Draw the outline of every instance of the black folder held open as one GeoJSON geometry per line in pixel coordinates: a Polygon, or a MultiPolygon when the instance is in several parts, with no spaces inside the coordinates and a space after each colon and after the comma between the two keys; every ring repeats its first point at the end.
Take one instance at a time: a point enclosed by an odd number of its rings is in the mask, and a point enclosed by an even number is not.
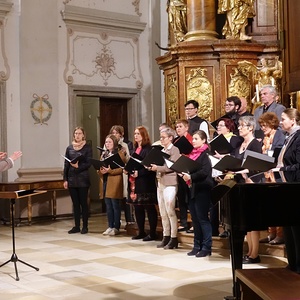
{"type": "Polygon", "coordinates": [[[213,156],[215,154],[215,150],[216,151],[221,154],[227,154],[232,152],[233,148],[226,138],[225,138],[223,134],[219,134],[219,135],[214,138],[214,139],[210,141],[210,152],[213,156]]]}
{"type": "Polygon", "coordinates": [[[193,146],[188,140],[185,136],[182,136],[175,138],[174,143],[173,141],[174,146],[178,147],[180,153],[184,154],[188,154],[192,152],[193,148],[193,146]]]}
{"type": "Polygon", "coordinates": [[[182,155],[174,162],[173,162],[170,160],[166,158],[165,159],[167,167],[178,173],[192,173],[196,171],[201,168],[201,165],[197,162],[191,159],[184,155],[182,155]]]}
{"type": "Polygon", "coordinates": [[[109,165],[111,169],[122,168],[124,168],[125,165],[123,161],[118,153],[112,155],[105,159],[104,160],[90,159],[91,164],[93,165],[96,170],[100,170],[101,167],[106,167],[106,169],[109,165]]]}
{"type": "Polygon", "coordinates": [[[273,158],[265,154],[260,153],[248,150],[246,150],[244,154],[244,160],[238,159],[232,156],[228,155],[224,156],[219,162],[215,164],[213,168],[222,172],[231,171],[235,171],[233,172],[239,171],[244,169],[248,169],[250,171],[261,172],[265,172],[275,167],[276,165],[274,156],[273,158]]]}
{"type": "Polygon", "coordinates": [[[169,159],[170,155],[162,151],[156,147],[153,147],[148,154],[142,161],[141,163],[145,166],[149,167],[152,164],[163,166],[165,163],[164,157],[169,159]]]}
{"type": "Polygon", "coordinates": [[[133,156],[131,156],[124,168],[128,173],[134,173],[132,172],[140,170],[144,168],[144,165],[140,162],[142,162],[142,160],[137,158],[133,156]]]}

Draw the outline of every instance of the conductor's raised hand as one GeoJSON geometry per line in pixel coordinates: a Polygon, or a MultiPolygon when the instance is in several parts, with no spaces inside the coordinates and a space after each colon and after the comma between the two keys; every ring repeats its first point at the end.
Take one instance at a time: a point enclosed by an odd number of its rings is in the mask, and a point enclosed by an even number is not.
{"type": "Polygon", "coordinates": [[[9,158],[13,160],[14,161],[21,157],[22,156],[22,152],[20,151],[14,151],[16,152],[12,152],[14,153],[10,155],[9,158]]]}

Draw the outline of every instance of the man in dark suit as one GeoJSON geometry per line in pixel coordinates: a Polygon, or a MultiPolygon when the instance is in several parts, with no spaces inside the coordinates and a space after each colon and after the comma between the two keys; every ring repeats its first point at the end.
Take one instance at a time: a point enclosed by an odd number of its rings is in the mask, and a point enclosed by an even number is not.
{"type": "Polygon", "coordinates": [[[200,129],[204,131],[209,139],[210,135],[209,134],[209,129],[207,121],[204,119],[199,117],[198,114],[199,103],[195,100],[188,100],[185,104],[186,119],[187,119],[189,123],[189,127],[188,132],[191,136],[196,131],[200,129]]]}

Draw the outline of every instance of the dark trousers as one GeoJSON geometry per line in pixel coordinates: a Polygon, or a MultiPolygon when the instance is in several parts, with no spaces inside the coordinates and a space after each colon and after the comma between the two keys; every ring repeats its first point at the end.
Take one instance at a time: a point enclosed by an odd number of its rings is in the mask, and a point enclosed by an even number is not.
{"type": "Polygon", "coordinates": [[[150,229],[150,234],[151,238],[156,236],[156,232],[158,217],[156,206],[151,204],[149,205],[134,205],[135,215],[136,220],[138,227],[139,233],[142,234],[145,232],[145,225],[146,213],[147,211],[147,215],[150,229]]]}
{"type": "Polygon", "coordinates": [[[177,176],[178,178],[178,189],[177,193],[178,205],[179,211],[180,225],[185,228],[188,228],[187,218],[188,210],[188,186],[181,176],[177,176]]]}
{"type": "Polygon", "coordinates": [[[212,229],[208,214],[209,214],[209,210],[211,205],[211,199],[210,195],[211,191],[205,189],[197,193],[196,197],[189,200],[189,207],[192,219],[194,230],[194,250],[204,250],[211,251],[212,243],[212,229]]]}
{"type": "Polygon", "coordinates": [[[88,208],[88,192],[89,188],[87,187],[82,187],[78,188],[69,188],[69,192],[72,200],[73,206],[74,219],[75,223],[75,227],[80,228],[80,219],[82,215],[83,228],[88,228],[88,213],[89,215],[88,208]]]}
{"type": "Polygon", "coordinates": [[[286,250],[289,267],[292,271],[299,273],[300,273],[300,226],[292,226],[290,227],[283,227],[284,237],[286,250]]]}

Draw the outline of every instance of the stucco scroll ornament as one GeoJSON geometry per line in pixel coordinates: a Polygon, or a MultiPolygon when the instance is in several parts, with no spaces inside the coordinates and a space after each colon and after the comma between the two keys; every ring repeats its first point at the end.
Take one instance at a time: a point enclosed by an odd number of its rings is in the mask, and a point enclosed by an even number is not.
{"type": "Polygon", "coordinates": [[[30,108],[32,117],[35,121],[34,125],[35,124],[39,124],[44,125],[42,124],[48,125],[46,122],[51,118],[52,112],[52,106],[50,102],[48,101],[49,97],[47,94],[41,97],[36,94],[32,94],[34,99],[31,103],[30,108]]]}
{"type": "Polygon", "coordinates": [[[140,0],[134,0],[132,3],[132,4],[135,8],[135,11],[138,16],[140,16],[143,14],[139,12],[141,11],[139,9],[140,1],[140,0]]]}
{"type": "Polygon", "coordinates": [[[187,93],[187,100],[192,99],[196,100],[199,104],[199,116],[207,120],[210,120],[210,116],[213,108],[213,93],[212,86],[206,75],[207,69],[198,68],[194,68],[186,75],[186,79],[187,85],[186,83],[187,93]]]}
{"type": "Polygon", "coordinates": [[[174,125],[175,127],[175,123],[178,118],[178,85],[175,73],[167,76],[167,101],[166,105],[168,114],[168,118],[170,126],[174,125]]]}
{"type": "Polygon", "coordinates": [[[115,60],[113,56],[106,47],[104,47],[101,53],[97,55],[95,60],[96,64],[96,67],[99,69],[100,73],[100,74],[103,78],[105,80],[104,85],[108,85],[107,81],[110,76],[114,73],[115,67],[115,60]]]}

